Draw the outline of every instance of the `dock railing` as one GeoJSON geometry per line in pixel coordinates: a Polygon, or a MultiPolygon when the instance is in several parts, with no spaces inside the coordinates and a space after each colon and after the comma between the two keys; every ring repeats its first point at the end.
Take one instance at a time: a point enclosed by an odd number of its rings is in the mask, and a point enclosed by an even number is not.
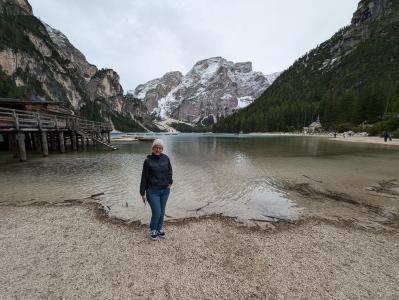
{"type": "Polygon", "coordinates": [[[76,131],[80,130],[90,132],[95,132],[112,131],[111,123],[92,121],[71,115],[69,116],[56,115],[39,112],[33,112],[14,109],[0,108],[0,131],[49,131],[54,130],[61,131],[65,131],[69,130],[76,131]]]}

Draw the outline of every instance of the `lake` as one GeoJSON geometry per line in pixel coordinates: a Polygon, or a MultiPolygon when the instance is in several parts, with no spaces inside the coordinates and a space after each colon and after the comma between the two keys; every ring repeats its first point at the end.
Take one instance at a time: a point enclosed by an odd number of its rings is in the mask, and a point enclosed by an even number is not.
{"type": "MultiPolygon", "coordinates": [[[[335,219],[355,220],[366,226],[381,224],[397,216],[399,199],[396,195],[399,172],[399,148],[391,146],[341,142],[322,137],[234,135],[224,134],[179,134],[175,135],[156,135],[165,141],[164,152],[171,158],[174,182],[166,210],[167,219],[174,219],[213,214],[220,214],[246,220],[274,221],[279,220],[295,220],[302,217],[313,216],[335,219]]],[[[112,152],[99,146],[95,149],[91,147],[85,152],[50,153],[48,157],[28,152],[28,161],[23,163],[13,160],[9,152],[0,152],[0,203],[59,202],[63,200],[84,198],[94,194],[105,193],[97,199],[109,208],[109,216],[126,220],[148,223],[151,209],[143,205],[139,192],[139,187],[143,162],[147,154],[151,153],[151,142],[113,142],[120,149],[112,152]]]]}

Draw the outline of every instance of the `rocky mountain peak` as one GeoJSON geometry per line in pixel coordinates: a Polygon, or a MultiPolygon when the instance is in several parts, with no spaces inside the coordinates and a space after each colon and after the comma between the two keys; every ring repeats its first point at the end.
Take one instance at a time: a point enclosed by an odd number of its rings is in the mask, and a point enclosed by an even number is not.
{"type": "Polygon", "coordinates": [[[179,82],[180,82],[182,77],[183,77],[182,73],[179,71],[170,71],[172,72],[165,73],[162,78],[164,80],[179,82]]]}
{"type": "Polygon", "coordinates": [[[28,1],[24,0],[0,0],[0,13],[4,14],[19,15],[32,15],[33,13],[32,8],[28,1]]]}
{"type": "Polygon", "coordinates": [[[223,64],[227,63],[227,60],[222,57],[218,56],[219,57],[213,57],[206,59],[201,60],[195,63],[193,67],[193,69],[207,69],[210,65],[215,64],[223,64]]]}
{"type": "Polygon", "coordinates": [[[97,71],[97,67],[95,65],[88,63],[88,62],[83,54],[71,44],[67,37],[60,31],[51,27],[47,24],[43,22],[48,34],[53,42],[57,46],[59,53],[63,56],[64,60],[68,62],[67,69],[74,69],[78,71],[83,78],[87,81],[91,79],[95,75],[97,71]]]}
{"type": "Polygon", "coordinates": [[[182,82],[183,76],[181,72],[177,71],[172,71],[165,74],[160,78],[154,79],[147,82],[148,83],[138,85],[133,92],[131,91],[127,93],[134,95],[133,96],[138,99],[141,99],[149,111],[151,111],[158,106],[158,100],[163,97],[165,97],[168,93],[182,82]]]}
{"type": "Polygon", "coordinates": [[[252,62],[241,62],[234,64],[234,66],[233,71],[235,72],[248,73],[252,71],[252,62]]]}
{"type": "Polygon", "coordinates": [[[378,18],[384,14],[389,8],[391,4],[391,0],[363,0],[359,2],[358,7],[353,16],[351,24],[354,26],[358,26],[372,21],[378,18]]]}
{"type": "Polygon", "coordinates": [[[122,98],[123,94],[123,89],[119,82],[120,78],[118,74],[112,69],[101,69],[95,74],[87,84],[87,88],[90,100],[93,101],[96,99],[113,99],[122,98]]]}
{"type": "Polygon", "coordinates": [[[362,43],[368,40],[371,34],[370,27],[377,21],[383,19],[392,12],[392,0],[361,0],[356,11],[355,11],[350,25],[345,27],[335,34],[333,38],[322,45],[323,46],[330,47],[331,42],[335,44],[330,49],[330,57],[323,62],[319,69],[328,71],[339,65],[343,58],[350,54],[362,43]]]}
{"type": "Polygon", "coordinates": [[[218,118],[229,114],[248,105],[266,89],[278,75],[272,76],[268,78],[260,72],[253,71],[251,62],[240,62],[236,63],[229,61],[222,57],[218,56],[198,61],[187,74],[183,76],[180,72],[171,72],[166,74],[162,77],[140,85],[135,90],[133,95],[137,98],[142,99],[149,111],[152,111],[154,116],[161,119],[171,118],[190,123],[200,123],[204,125],[208,125],[217,122],[218,118]]]}
{"type": "MultiPolygon", "coordinates": [[[[189,79],[196,80],[200,80],[201,78],[202,82],[204,82],[210,79],[214,76],[221,66],[224,66],[228,64],[227,60],[221,57],[212,57],[212,58],[201,60],[197,62],[189,72],[186,77],[192,77],[189,79]]],[[[187,84],[191,84],[191,82],[187,82],[187,84]]]]}

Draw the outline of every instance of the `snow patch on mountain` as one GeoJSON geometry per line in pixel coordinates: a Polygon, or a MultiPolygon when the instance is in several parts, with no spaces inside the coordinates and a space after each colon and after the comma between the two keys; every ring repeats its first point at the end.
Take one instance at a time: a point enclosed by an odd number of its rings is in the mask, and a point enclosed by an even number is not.
{"type": "Polygon", "coordinates": [[[266,90],[277,77],[280,73],[276,73],[266,76],[259,72],[253,71],[251,62],[245,62],[235,63],[227,60],[221,57],[211,57],[197,62],[189,72],[184,76],[179,72],[171,72],[166,74],[162,77],[137,86],[134,92],[135,97],[143,100],[148,108],[156,118],[161,119],[171,118],[189,123],[197,123],[205,125],[209,125],[216,122],[219,118],[230,114],[250,104],[266,90]]]}
{"type": "Polygon", "coordinates": [[[238,99],[238,103],[237,108],[243,108],[247,106],[252,103],[254,99],[250,96],[246,96],[242,97],[239,97],[238,99]]]}
{"type": "Polygon", "coordinates": [[[137,86],[133,94],[134,97],[138,99],[144,99],[148,91],[155,88],[160,82],[160,79],[155,79],[150,81],[145,84],[140,84],[142,85],[137,86]]]}

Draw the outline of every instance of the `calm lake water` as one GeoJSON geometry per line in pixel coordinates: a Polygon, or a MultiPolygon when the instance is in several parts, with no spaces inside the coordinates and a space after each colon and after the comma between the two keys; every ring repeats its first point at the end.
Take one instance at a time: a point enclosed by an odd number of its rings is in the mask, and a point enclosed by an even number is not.
{"type": "MultiPolygon", "coordinates": [[[[381,207],[384,211],[397,212],[399,199],[375,194],[368,188],[385,180],[399,179],[399,148],[359,143],[347,143],[316,137],[265,136],[197,134],[159,135],[165,142],[164,152],[170,157],[173,167],[174,181],[167,207],[166,215],[172,219],[209,214],[220,214],[246,219],[268,220],[275,219],[296,219],[303,215],[316,215],[342,218],[361,217],[365,215],[365,208],[371,205],[381,207]],[[355,201],[363,205],[353,205],[350,201],[355,201]],[[332,195],[331,199],[324,195],[332,195]]],[[[28,162],[20,163],[10,158],[10,152],[0,152],[0,202],[51,201],[81,198],[104,192],[99,199],[110,208],[110,216],[128,220],[139,220],[148,224],[150,209],[144,206],[139,195],[139,187],[143,160],[151,151],[151,142],[114,142],[120,149],[112,152],[99,146],[95,149],[91,147],[88,151],[75,153],[70,151],[64,154],[50,154],[46,159],[35,153],[28,153],[28,162]]],[[[370,220],[375,220],[380,216],[372,216],[370,220]]]]}

